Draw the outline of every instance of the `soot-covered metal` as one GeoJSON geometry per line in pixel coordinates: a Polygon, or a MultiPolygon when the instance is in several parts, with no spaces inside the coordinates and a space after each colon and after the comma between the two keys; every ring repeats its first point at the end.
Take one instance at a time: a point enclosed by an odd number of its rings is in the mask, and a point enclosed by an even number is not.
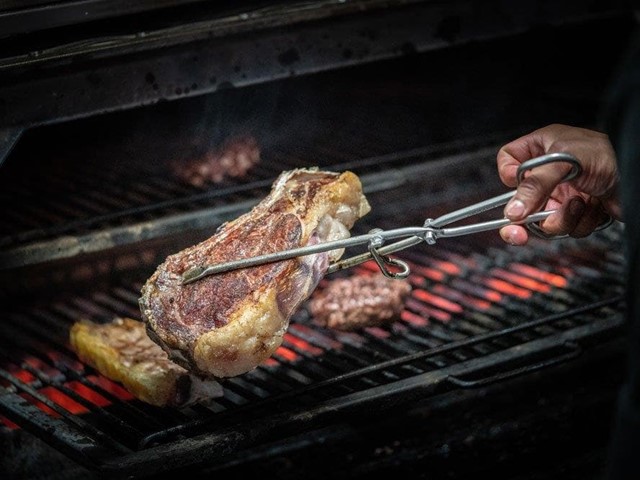
{"type": "MultiPolygon", "coordinates": [[[[495,172],[495,154],[504,141],[549,122],[597,125],[599,103],[634,22],[626,13],[595,5],[583,16],[571,6],[559,13],[544,2],[527,2],[530,14],[513,28],[479,32],[469,27],[465,15],[444,15],[449,8],[478,13],[463,1],[445,7],[426,2],[372,2],[361,16],[354,12],[366,2],[335,2],[333,16],[301,23],[322,33],[391,18],[417,26],[428,16],[429,43],[399,43],[393,55],[362,56],[347,42],[321,59],[299,47],[277,48],[276,63],[295,74],[277,75],[264,64],[232,89],[203,88],[202,78],[187,94],[168,95],[176,101],[154,103],[167,76],[142,68],[144,88],[133,87],[124,71],[133,64],[116,55],[100,66],[114,80],[122,81],[122,97],[106,94],[99,102],[44,103],[41,90],[11,81],[4,86],[33,93],[26,106],[43,101],[41,113],[4,102],[3,127],[19,127],[1,169],[0,275],[3,305],[0,315],[0,437],[5,453],[1,467],[9,476],[72,478],[115,477],[142,478],[166,473],[255,475],[360,478],[375,472],[458,478],[487,473],[496,478],[591,478],[602,469],[612,406],[620,378],[624,330],[623,275],[625,267],[620,223],[586,238],[555,241],[535,239],[524,248],[506,246],[494,231],[422,245],[397,254],[411,266],[411,291],[398,322],[348,333],[316,325],[305,304],[293,317],[283,343],[273,357],[253,371],[225,382],[225,395],[208,404],[179,408],[153,407],[132,397],[124,388],[77,359],[68,342],[69,327],[81,317],[104,323],[119,315],[140,319],[138,300],[142,284],[167,255],[210,236],[220,224],[244,212],[263,197],[280,171],[306,166],[353,171],[360,177],[373,211],[354,226],[354,233],[412,225],[505,191],[495,172]],[[194,182],[176,175],[175,165],[186,164],[233,138],[250,136],[260,148],[260,161],[242,177],[194,182]],[[530,64],[544,50],[544,69],[530,64]],[[586,49],[593,53],[587,66],[578,54],[586,49]],[[441,7],[444,17],[424,13],[441,7]],[[408,18],[421,8],[425,17],[408,18]]],[[[127,55],[132,62],[154,62],[157,54],[193,54],[196,49],[247,41],[242,30],[227,37],[127,55]]],[[[278,18],[289,28],[271,30],[290,42],[307,31],[293,29],[295,16],[278,18]]],[[[200,2],[168,2],[190,19],[200,2]]],[[[366,275],[377,268],[369,263],[333,276],[366,275]]],[[[205,71],[195,65],[179,74],[196,78],[205,71]]],[[[240,50],[249,57],[263,51],[246,44],[240,50]]],[[[215,67],[234,69],[234,63],[220,58],[215,67]]],[[[245,34],[256,39],[262,30],[255,28],[245,34]]],[[[264,9],[266,17],[283,10],[264,9]]],[[[493,16],[484,27],[497,25],[493,16]]]]}

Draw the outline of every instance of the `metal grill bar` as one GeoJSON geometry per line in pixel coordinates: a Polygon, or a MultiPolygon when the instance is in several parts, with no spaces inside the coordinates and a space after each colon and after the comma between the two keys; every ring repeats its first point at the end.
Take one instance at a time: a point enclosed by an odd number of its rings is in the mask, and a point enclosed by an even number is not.
{"type": "Polygon", "coordinates": [[[71,416],[59,405],[40,393],[35,389],[19,380],[8,372],[0,368],[0,377],[19,391],[24,393],[35,399],[39,402],[66,419],[66,421],[80,429],[81,432],[85,432],[90,437],[95,438],[107,446],[121,452],[127,452],[125,446],[115,442],[111,436],[107,435],[93,425],[86,421],[80,416],[75,415],[71,416]]]}

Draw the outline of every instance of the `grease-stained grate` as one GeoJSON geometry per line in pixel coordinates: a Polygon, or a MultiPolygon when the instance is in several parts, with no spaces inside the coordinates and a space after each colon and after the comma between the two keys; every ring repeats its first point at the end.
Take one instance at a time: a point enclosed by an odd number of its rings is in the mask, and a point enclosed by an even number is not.
{"type": "MultiPolygon", "coordinates": [[[[590,332],[610,329],[620,324],[623,260],[619,253],[621,228],[616,226],[585,239],[554,242],[533,240],[527,248],[511,249],[488,240],[482,252],[469,238],[402,252],[402,257],[413,269],[409,279],[413,288],[400,320],[386,327],[367,328],[358,332],[339,332],[316,326],[303,307],[293,318],[281,347],[263,365],[244,375],[225,381],[225,396],[207,404],[178,409],[152,407],[132,398],[124,389],[79,362],[66,343],[69,326],[81,317],[104,322],[118,315],[139,318],[137,301],[143,277],[125,280],[106,288],[4,313],[0,326],[3,347],[0,357],[2,390],[0,409],[6,417],[5,428],[26,428],[81,462],[94,466],[134,470],[149,461],[145,454],[166,445],[186,456],[188,462],[198,462],[198,448],[184,450],[183,439],[200,437],[204,432],[247,447],[272,431],[272,416],[291,418],[278,428],[304,429],[322,414],[322,406],[331,405],[334,412],[345,411],[367,400],[391,395],[402,382],[417,382],[408,391],[443,384],[441,372],[489,358],[497,366],[517,348],[588,328],[590,332]],[[300,412],[307,412],[309,420],[301,420],[300,412]]],[[[368,262],[345,274],[369,274],[377,268],[368,262]]]]}

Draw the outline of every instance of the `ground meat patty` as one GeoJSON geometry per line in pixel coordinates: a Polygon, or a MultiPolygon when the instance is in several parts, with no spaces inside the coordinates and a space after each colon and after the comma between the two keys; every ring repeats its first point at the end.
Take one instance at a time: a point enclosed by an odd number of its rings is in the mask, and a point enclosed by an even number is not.
{"type": "Polygon", "coordinates": [[[254,137],[247,135],[231,137],[216,149],[212,149],[199,156],[186,161],[174,162],[171,167],[175,175],[190,184],[199,187],[209,183],[218,183],[229,178],[240,178],[245,176],[250,169],[260,161],[260,149],[254,137]]]}
{"type": "Polygon", "coordinates": [[[383,274],[374,274],[370,275],[356,275],[346,278],[333,279],[326,287],[316,290],[309,302],[308,308],[315,322],[325,327],[347,331],[351,331],[370,326],[377,326],[397,320],[403,308],[405,301],[411,290],[410,284],[404,280],[386,278],[383,274]]]}
{"type": "Polygon", "coordinates": [[[166,352],[147,336],[144,323],[133,319],[117,317],[112,322],[100,324],[84,319],[75,323],[70,330],[70,345],[82,361],[94,367],[103,375],[115,381],[122,383],[127,390],[138,399],[156,406],[175,406],[180,407],[207,401],[223,395],[222,386],[216,380],[199,378],[178,365],[169,360],[166,352]]]}

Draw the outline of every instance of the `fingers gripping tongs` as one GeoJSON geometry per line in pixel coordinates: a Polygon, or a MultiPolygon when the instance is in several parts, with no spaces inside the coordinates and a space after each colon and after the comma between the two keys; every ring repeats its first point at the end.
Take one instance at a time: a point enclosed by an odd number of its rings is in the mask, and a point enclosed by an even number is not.
{"type": "MultiPolygon", "coordinates": [[[[368,248],[367,252],[340,261],[330,265],[326,273],[331,273],[357,265],[373,258],[384,275],[391,278],[406,278],[410,272],[408,264],[400,259],[387,257],[392,253],[408,248],[423,242],[431,245],[436,243],[437,239],[467,235],[500,228],[513,224],[524,225],[536,235],[551,239],[536,224],[557,211],[547,210],[535,213],[517,222],[504,218],[455,227],[446,227],[453,223],[506,204],[517,192],[513,190],[478,203],[468,206],[433,219],[427,219],[422,226],[406,227],[388,230],[375,229],[366,234],[258,256],[231,261],[215,265],[194,267],[186,271],[182,276],[183,284],[191,283],[207,276],[289,259],[296,257],[352,247],[358,245],[367,244],[368,248]],[[386,240],[402,238],[402,240],[386,245],[386,240]],[[395,272],[389,268],[394,267],[395,272]]],[[[581,174],[582,169],[577,159],[571,155],[564,153],[552,153],[529,160],[521,164],[517,171],[517,181],[519,185],[526,172],[545,164],[560,162],[568,163],[572,168],[561,181],[566,182],[581,174]]],[[[599,228],[609,226],[610,221],[599,228]]]]}

